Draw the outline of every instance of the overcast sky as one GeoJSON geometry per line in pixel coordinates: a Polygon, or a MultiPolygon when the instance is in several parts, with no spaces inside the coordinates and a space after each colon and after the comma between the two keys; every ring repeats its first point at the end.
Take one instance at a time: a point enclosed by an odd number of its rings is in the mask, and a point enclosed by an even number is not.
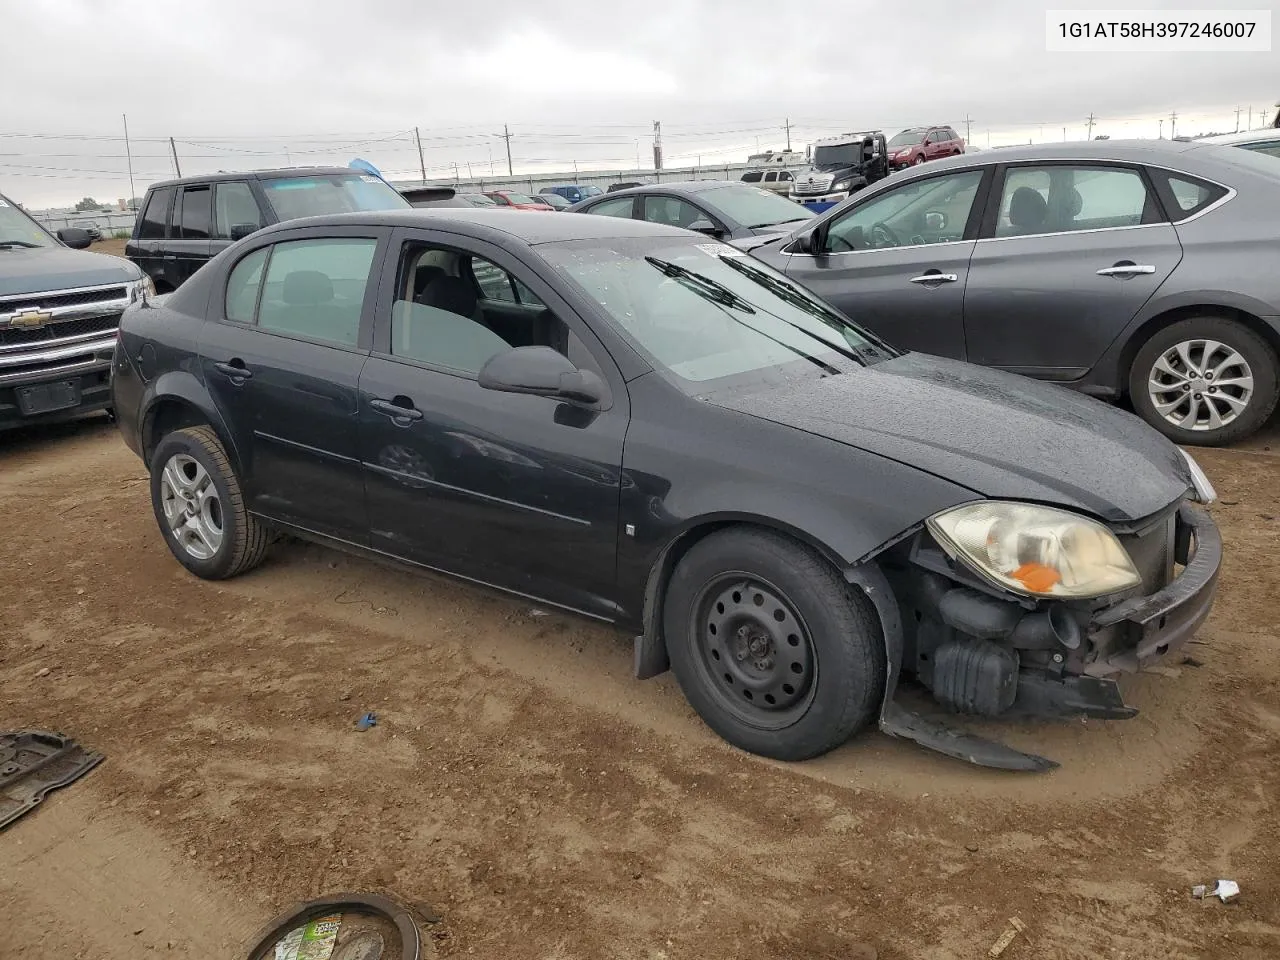
{"type": "MultiPolygon", "coordinates": [[[[86,196],[113,200],[129,193],[120,115],[128,113],[136,189],[174,174],[166,138],[175,137],[183,173],[368,159],[393,178],[418,177],[413,126],[421,132],[429,177],[448,175],[454,163],[478,176],[506,168],[502,124],[510,124],[516,173],[564,169],[652,164],[652,120],[662,120],[667,165],[742,159],[757,147],[783,147],[785,118],[792,120],[792,146],[841,130],[948,122],[962,131],[968,115],[975,145],[1033,139],[1081,138],[1089,112],[1101,118],[1093,133],[1155,136],[1157,119],[1178,111],[1180,134],[1235,129],[1235,106],[1253,107],[1254,122],[1280,98],[1280,53],[1081,54],[1045,52],[1045,8],[1100,7],[1103,3],[917,0],[904,1],[654,0],[617,6],[616,26],[601,12],[614,6],[557,0],[448,3],[431,0],[181,0],[0,0],[0,36],[7,90],[0,100],[0,191],[34,209],[86,196]]],[[[1230,6],[1272,9],[1280,4],[1239,1],[1230,6]]],[[[1147,2],[1143,6],[1170,9],[1191,5],[1147,2]]]]}

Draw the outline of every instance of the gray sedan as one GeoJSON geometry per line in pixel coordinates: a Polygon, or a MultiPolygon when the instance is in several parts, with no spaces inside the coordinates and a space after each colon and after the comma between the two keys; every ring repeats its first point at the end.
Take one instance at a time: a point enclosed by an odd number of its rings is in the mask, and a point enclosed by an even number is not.
{"type": "Polygon", "coordinates": [[[1068,143],[1007,149],[943,160],[881,182],[784,238],[735,241],[737,245],[781,270],[901,348],[963,359],[1067,385],[1098,397],[1129,398],[1138,414],[1180,444],[1218,445],[1244,437],[1263,424],[1276,406],[1280,316],[1280,166],[1274,158],[1224,146],[1158,141],[1068,143]]]}
{"type": "Polygon", "coordinates": [[[765,235],[784,234],[814,218],[813,212],[798,203],[769,191],[740,182],[713,180],[653,184],[619,191],[575,204],[569,211],[636,219],[694,230],[722,240],[737,240],[765,235]]]}

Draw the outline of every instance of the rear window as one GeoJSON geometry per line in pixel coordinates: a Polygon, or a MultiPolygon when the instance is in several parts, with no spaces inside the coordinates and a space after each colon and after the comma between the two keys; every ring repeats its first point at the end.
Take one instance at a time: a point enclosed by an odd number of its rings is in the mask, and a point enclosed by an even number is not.
{"type": "Polygon", "coordinates": [[[168,211],[175,191],[172,187],[156,189],[148,200],[145,208],[137,226],[137,239],[163,239],[166,235],[168,211]]]}
{"type": "Polygon", "coordinates": [[[761,181],[763,172],[757,171],[744,173],[741,178],[741,182],[752,183],[756,183],[761,181]]]}
{"type": "Polygon", "coordinates": [[[1227,193],[1226,189],[1217,184],[1201,180],[1187,175],[1153,169],[1152,174],[1162,194],[1172,221],[1177,222],[1198,213],[1217,201],[1227,193]]]}
{"type": "Polygon", "coordinates": [[[411,208],[404,197],[382,180],[372,175],[352,173],[353,174],[316,175],[268,179],[261,182],[266,195],[279,220],[288,220],[311,216],[353,212],[411,208]]]}

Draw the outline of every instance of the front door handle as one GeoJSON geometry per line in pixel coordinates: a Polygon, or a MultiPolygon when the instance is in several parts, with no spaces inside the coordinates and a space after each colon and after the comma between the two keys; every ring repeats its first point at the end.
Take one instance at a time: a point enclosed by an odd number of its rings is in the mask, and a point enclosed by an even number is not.
{"type": "Polygon", "coordinates": [[[1136,275],[1146,275],[1153,274],[1157,271],[1154,265],[1135,264],[1127,261],[1117,263],[1111,267],[1100,269],[1095,272],[1100,276],[1126,277],[1136,275]]]}
{"type": "Polygon", "coordinates": [[[394,420],[407,422],[421,420],[424,415],[422,411],[415,408],[408,397],[398,396],[390,401],[378,398],[369,400],[369,406],[373,409],[390,417],[394,420]]]}
{"type": "Polygon", "coordinates": [[[234,381],[242,381],[253,378],[252,372],[245,367],[243,361],[236,358],[229,362],[215,362],[213,365],[214,369],[228,377],[234,381]]]}
{"type": "Polygon", "coordinates": [[[942,273],[936,270],[928,271],[921,275],[911,278],[909,282],[922,284],[941,283],[948,283],[957,282],[958,276],[953,273],[942,273]]]}

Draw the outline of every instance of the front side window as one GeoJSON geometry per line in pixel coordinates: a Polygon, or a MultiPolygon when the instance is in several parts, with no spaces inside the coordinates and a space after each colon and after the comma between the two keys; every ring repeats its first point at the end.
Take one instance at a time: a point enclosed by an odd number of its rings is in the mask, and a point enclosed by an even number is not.
{"type": "Polygon", "coordinates": [[[563,242],[539,245],[539,253],[598,307],[609,321],[645,355],[697,393],[710,381],[770,370],[783,376],[819,376],[839,372],[834,363],[868,363],[894,354],[813,295],[769,267],[724,244],[701,242],[696,238],[668,237],[563,242]]]}
{"type": "Polygon", "coordinates": [[[965,229],[982,177],[982,171],[972,170],[924,180],[915,180],[873,198],[855,207],[831,224],[826,235],[826,252],[835,253],[947,242],[963,239],[965,229]]]}
{"type": "Polygon", "coordinates": [[[162,239],[166,236],[169,207],[175,190],[171,187],[165,187],[153,191],[144,209],[138,228],[137,239],[162,239]]]}
{"type": "Polygon", "coordinates": [[[356,346],[361,315],[377,240],[362,238],[325,238],[281,242],[272,247],[256,321],[261,329],[316,339],[344,346],[356,346]]]}
{"type": "Polygon", "coordinates": [[[1048,165],[1009,168],[1006,172],[995,230],[996,238],[1130,226],[1159,221],[1159,211],[1139,172],[1127,167],[1048,165]]]}
{"type": "Polygon", "coordinates": [[[248,183],[241,181],[230,181],[216,184],[214,189],[215,203],[215,237],[222,239],[232,239],[234,227],[246,234],[256,230],[262,225],[256,200],[248,183]]]}
{"type": "Polygon", "coordinates": [[[178,213],[175,216],[175,236],[184,239],[208,239],[210,234],[212,207],[211,188],[206,185],[197,187],[187,187],[182,190],[178,213]]]}
{"type": "Polygon", "coordinates": [[[590,214],[627,218],[631,218],[633,214],[634,197],[628,196],[600,202],[585,211],[590,214]]]}
{"type": "Polygon", "coordinates": [[[265,194],[278,219],[282,221],[304,217],[351,212],[412,208],[407,200],[380,178],[367,174],[310,175],[267,179],[261,181],[265,194]]]}

